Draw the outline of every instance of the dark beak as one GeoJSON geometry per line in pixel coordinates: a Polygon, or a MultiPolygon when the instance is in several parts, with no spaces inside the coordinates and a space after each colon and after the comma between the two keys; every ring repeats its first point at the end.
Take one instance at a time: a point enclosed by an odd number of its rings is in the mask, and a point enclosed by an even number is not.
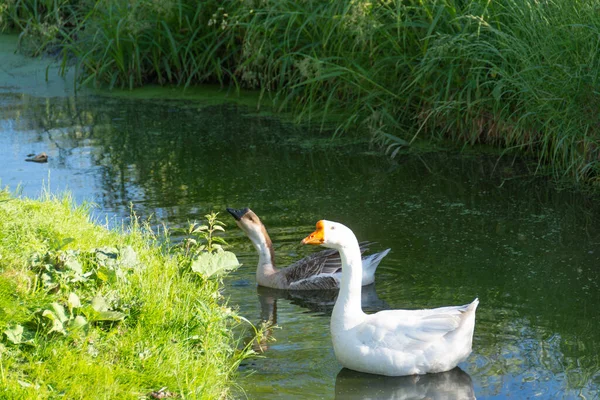
{"type": "Polygon", "coordinates": [[[227,211],[234,217],[236,221],[239,221],[250,209],[248,208],[240,209],[226,208],[227,211]]]}

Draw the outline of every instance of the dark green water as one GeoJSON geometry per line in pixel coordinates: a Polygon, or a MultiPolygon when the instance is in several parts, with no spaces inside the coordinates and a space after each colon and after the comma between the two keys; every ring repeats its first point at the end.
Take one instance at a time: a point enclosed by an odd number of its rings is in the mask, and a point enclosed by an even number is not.
{"type": "Polygon", "coordinates": [[[433,397],[441,391],[450,391],[454,399],[473,391],[477,398],[597,398],[600,394],[600,203],[569,191],[558,192],[539,180],[520,177],[524,169],[493,158],[446,155],[398,156],[394,161],[370,151],[368,144],[341,145],[315,133],[268,118],[259,118],[234,106],[202,107],[195,103],[179,101],[129,100],[96,97],[48,98],[8,93],[0,94],[0,183],[35,198],[45,182],[53,192],[69,189],[77,200],[96,202],[95,216],[113,221],[128,217],[130,202],[139,216],[152,218],[153,223],[181,227],[211,211],[222,211],[221,218],[228,223],[227,239],[244,265],[227,279],[225,293],[245,317],[256,323],[266,316],[276,314],[277,325],[263,357],[248,361],[242,368],[238,396],[254,399],[307,398],[398,398],[411,392],[433,397]],[[342,222],[353,229],[359,239],[378,242],[372,250],[392,249],[379,268],[365,305],[367,309],[432,307],[466,303],[480,297],[472,356],[456,371],[436,377],[387,379],[342,371],[332,352],[328,328],[332,298],[292,298],[286,293],[256,290],[254,276],[257,257],[248,241],[224,211],[225,207],[250,207],[262,218],[272,237],[280,266],[317,249],[300,246],[299,241],[313,230],[316,221],[323,218],[342,222]],[[51,158],[47,164],[24,163],[27,154],[45,151],[51,158]]]}

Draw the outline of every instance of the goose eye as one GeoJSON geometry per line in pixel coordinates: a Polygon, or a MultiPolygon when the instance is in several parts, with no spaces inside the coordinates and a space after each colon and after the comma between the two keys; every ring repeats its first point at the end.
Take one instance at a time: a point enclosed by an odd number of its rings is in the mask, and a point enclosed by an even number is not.
{"type": "Polygon", "coordinates": [[[330,229],[333,230],[336,228],[333,226],[331,226],[330,229]]]}

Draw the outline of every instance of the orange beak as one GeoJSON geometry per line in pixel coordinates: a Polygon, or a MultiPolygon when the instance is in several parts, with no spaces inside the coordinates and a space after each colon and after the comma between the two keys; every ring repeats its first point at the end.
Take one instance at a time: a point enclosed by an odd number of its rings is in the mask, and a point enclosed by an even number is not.
{"type": "Polygon", "coordinates": [[[323,221],[318,221],[316,225],[316,230],[311,234],[302,240],[301,244],[321,245],[324,241],[324,225],[323,221]]]}

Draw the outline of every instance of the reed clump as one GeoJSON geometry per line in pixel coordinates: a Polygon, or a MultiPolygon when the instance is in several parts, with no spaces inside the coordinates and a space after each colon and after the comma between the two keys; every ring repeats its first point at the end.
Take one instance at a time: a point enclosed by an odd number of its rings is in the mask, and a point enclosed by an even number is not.
{"type": "Polygon", "coordinates": [[[243,88],[254,88],[271,97],[280,109],[292,110],[299,119],[324,123],[334,117],[338,132],[365,131],[393,152],[417,140],[447,138],[463,144],[486,143],[532,156],[537,162],[537,171],[597,183],[600,170],[598,95],[600,0],[383,0],[379,1],[251,0],[198,1],[182,0],[121,2],[117,0],[73,1],[61,4],[58,15],[72,15],[77,3],[77,23],[58,25],[65,63],[74,54],[82,82],[130,88],[148,83],[189,85],[204,82],[217,82],[243,88]]]}

